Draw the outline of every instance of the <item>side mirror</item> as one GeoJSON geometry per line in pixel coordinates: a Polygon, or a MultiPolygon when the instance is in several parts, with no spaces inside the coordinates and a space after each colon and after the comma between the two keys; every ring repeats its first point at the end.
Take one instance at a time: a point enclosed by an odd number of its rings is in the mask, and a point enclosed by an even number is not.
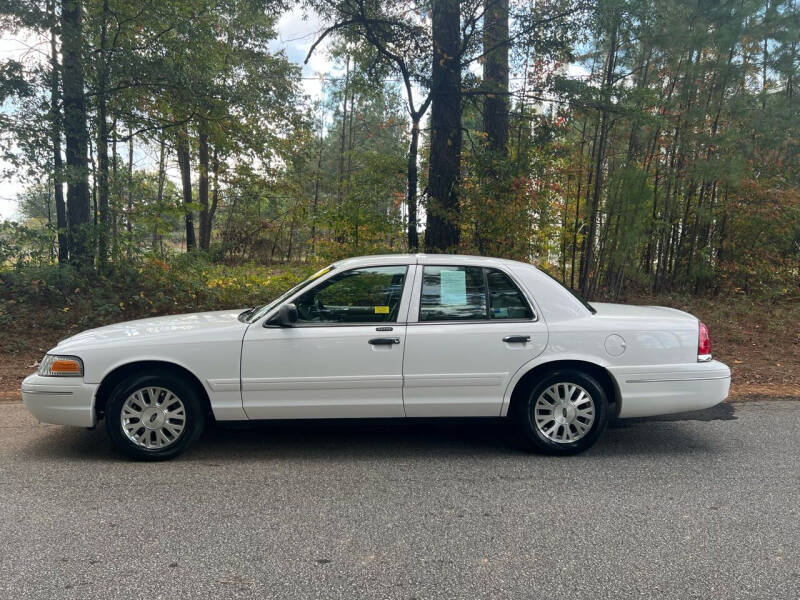
{"type": "Polygon", "coordinates": [[[279,307],[278,316],[278,324],[282,327],[293,327],[298,319],[298,312],[295,304],[291,303],[287,303],[279,307]]]}

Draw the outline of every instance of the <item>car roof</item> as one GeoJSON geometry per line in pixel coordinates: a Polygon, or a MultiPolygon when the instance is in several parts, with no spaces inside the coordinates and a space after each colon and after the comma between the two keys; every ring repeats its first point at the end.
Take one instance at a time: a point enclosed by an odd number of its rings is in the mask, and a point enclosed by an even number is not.
{"type": "Polygon", "coordinates": [[[530,266],[529,264],[501,258],[467,255],[445,254],[433,254],[417,253],[415,254],[393,254],[371,255],[347,258],[333,264],[338,268],[351,268],[361,266],[412,264],[485,265],[512,264],[530,266]]]}

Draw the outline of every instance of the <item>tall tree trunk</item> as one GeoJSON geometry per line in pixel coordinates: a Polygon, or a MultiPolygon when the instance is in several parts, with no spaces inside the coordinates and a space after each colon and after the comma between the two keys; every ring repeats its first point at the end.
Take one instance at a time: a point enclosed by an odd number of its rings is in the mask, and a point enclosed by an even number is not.
{"type": "Polygon", "coordinates": [[[579,148],[579,159],[577,168],[576,183],[576,200],[572,236],[571,260],[570,277],[570,288],[575,289],[576,254],[578,245],[577,241],[580,219],[580,212],[583,175],[583,165],[584,147],[587,142],[586,138],[587,118],[584,118],[583,124],[581,130],[581,136],[579,148]]]}
{"type": "Polygon", "coordinates": [[[486,94],[483,105],[483,129],[487,135],[488,151],[497,156],[506,157],[509,132],[509,38],[509,0],[484,0],[483,50],[484,54],[483,74],[484,86],[486,94]]]}
{"type": "Polygon", "coordinates": [[[354,146],[354,124],[355,102],[355,90],[353,89],[350,96],[350,112],[348,118],[348,132],[347,153],[347,167],[346,171],[347,177],[346,192],[349,194],[352,184],[352,158],[354,146]]]}
{"type": "MultiPolygon", "coordinates": [[[[160,213],[162,207],[166,175],[166,136],[164,132],[160,132],[159,158],[158,183],[156,205],[160,213]]],[[[153,233],[152,248],[154,252],[161,243],[159,230],[160,216],[156,218],[153,228],[153,233]]]]}
{"type": "Polygon", "coordinates": [[[461,122],[462,108],[461,96],[460,27],[460,0],[432,0],[432,22],[433,44],[431,94],[432,98],[431,133],[429,170],[427,223],[425,235],[426,250],[430,252],[453,250],[459,245],[459,175],[462,140],[461,122]]]}
{"type": "Polygon", "coordinates": [[[120,254],[119,225],[119,217],[118,213],[119,201],[119,189],[120,191],[118,172],[118,155],[117,151],[118,133],[118,122],[117,113],[113,111],[112,128],[112,150],[111,154],[112,168],[111,178],[112,188],[115,192],[114,199],[110,199],[111,237],[111,251],[112,259],[116,260],[120,254]]]}
{"type": "Polygon", "coordinates": [[[482,168],[483,192],[479,205],[474,207],[473,214],[476,245],[479,253],[483,254],[510,249],[504,234],[509,233],[512,239],[518,237],[506,227],[500,227],[498,218],[510,218],[510,222],[526,227],[526,219],[520,219],[512,212],[510,177],[505,170],[509,132],[508,73],[508,0],[484,0],[483,49],[484,56],[483,73],[483,109],[482,113],[483,129],[486,135],[486,155],[485,169],[482,168]]]}
{"type": "MultiPolygon", "coordinates": [[[[785,89],[787,96],[789,107],[792,107],[794,94],[794,82],[796,70],[792,64],[787,75],[785,89]]],[[[798,40],[794,38],[791,44],[791,50],[788,56],[795,57],[796,53],[798,40]]],[[[792,13],[796,14],[796,0],[792,0],[791,5],[791,9],[792,13]]]]}
{"type": "Polygon", "coordinates": [[[199,220],[199,244],[201,249],[208,250],[210,239],[209,206],[209,158],[208,137],[205,123],[200,122],[198,129],[198,163],[199,167],[198,190],[198,201],[200,205],[199,220]]]}
{"type": "Polygon", "coordinates": [[[417,226],[417,201],[418,167],[417,163],[418,157],[418,147],[420,131],[420,116],[415,115],[412,115],[411,139],[407,161],[407,192],[408,228],[408,252],[417,252],[419,245],[417,226]]]}
{"type": "MultiPolygon", "coordinates": [[[[50,189],[51,184],[53,184],[53,179],[48,178],[47,187],[47,193],[44,197],[43,208],[45,213],[47,217],[47,222],[48,228],[52,226],[52,215],[50,189]]],[[[55,255],[54,253],[51,253],[51,257],[55,255]]]]}
{"type": "Polygon", "coordinates": [[[600,131],[594,161],[594,187],[592,193],[591,211],[589,217],[589,226],[585,241],[581,273],[581,292],[586,298],[591,287],[592,259],[603,180],[603,164],[605,157],[605,149],[609,133],[610,107],[617,49],[617,36],[618,20],[614,21],[610,35],[605,74],[603,85],[600,131]]]}
{"type": "Polygon", "coordinates": [[[59,105],[61,101],[60,82],[60,66],[58,61],[57,34],[58,23],[55,11],[54,0],[48,3],[48,10],[50,14],[50,90],[51,94],[50,113],[50,131],[53,159],[54,178],[53,176],[58,246],[58,264],[65,264],[69,257],[69,241],[67,215],[63,192],[63,166],[61,152],[61,114],[59,105]]]}
{"type": "Polygon", "coordinates": [[[185,212],[186,244],[187,252],[196,249],[196,244],[194,224],[192,206],[192,193],[190,163],[190,152],[186,131],[179,131],[177,139],[176,150],[181,178],[182,184],[183,200],[185,212]]]}
{"type": "Polygon", "coordinates": [[[108,145],[107,102],[106,98],[108,73],[106,57],[108,0],[103,0],[100,40],[100,46],[98,54],[97,75],[98,84],[97,95],[98,110],[97,115],[97,149],[98,159],[99,219],[100,225],[98,229],[98,260],[101,270],[106,267],[108,251],[109,205],[109,168],[108,145]]]}
{"type": "Polygon", "coordinates": [[[340,152],[338,166],[337,191],[337,208],[341,208],[343,200],[343,186],[345,157],[348,108],[349,80],[350,76],[350,57],[347,56],[343,98],[343,105],[341,119],[340,144],[340,152]]]}
{"type": "Polygon", "coordinates": [[[134,190],[133,167],[133,156],[134,152],[133,139],[134,133],[132,127],[129,131],[128,146],[128,180],[127,195],[126,218],[127,246],[127,254],[130,259],[133,254],[133,233],[132,229],[133,211],[133,196],[134,190]]]}
{"type": "MultiPolygon", "coordinates": [[[[762,51],[762,110],[766,110],[766,105],[768,82],[768,71],[769,51],[768,49],[769,37],[768,33],[765,33],[763,38],[762,51]]],[[[766,32],[770,31],[767,25],[770,15],[770,0],[767,0],[762,25],[765,31],[766,32]]]]}
{"type": "Polygon", "coordinates": [[[62,0],[61,25],[63,68],[62,72],[63,82],[64,128],[66,142],[67,194],[67,208],[70,240],[69,244],[71,261],[79,267],[91,267],[92,255],[88,227],[90,219],[90,193],[88,179],[88,142],[87,119],[84,92],[84,75],[82,57],[83,42],[82,31],[82,10],[80,0],[62,0]]]}
{"type": "Polygon", "coordinates": [[[88,136],[88,154],[90,162],[91,188],[90,192],[92,204],[91,215],[91,220],[93,224],[92,235],[94,240],[96,236],[98,211],[97,194],[97,169],[94,152],[92,146],[92,140],[91,136],[88,136]]]}
{"type": "MultiPolygon", "coordinates": [[[[346,193],[350,196],[352,184],[352,159],[354,147],[354,128],[353,124],[355,109],[355,90],[352,90],[350,98],[350,109],[348,129],[347,159],[346,180],[346,193]]],[[[351,200],[355,200],[354,217],[352,225],[354,230],[354,245],[357,251],[358,245],[358,217],[359,205],[360,199],[357,197],[351,200]]]]}
{"type": "Polygon", "coordinates": [[[297,204],[295,204],[291,211],[292,216],[291,216],[289,233],[287,247],[285,262],[290,262],[293,249],[294,235],[296,224],[296,216],[297,204]]]}
{"type": "Polygon", "coordinates": [[[311,254],[314,255],[316,248],[317,224],[320,186],[322,157],[323,153],[323,126],[322,122],[320,126],[319,143],[317,161],[317,166],[315,174],[314,197],[313,195],[312,212],[311,241],[311,254]]]}
{"type": "Polygon", "coordinates": [[[210,240],[212,232],[215,215],[218,207],[219,197],[219,174],[220,164],[218,151],[215,147],[213,154],[212,162],[213,184],[212,196],[208,216],[208,239],[206,245],[207,249],[210,245],[210,240]]]}

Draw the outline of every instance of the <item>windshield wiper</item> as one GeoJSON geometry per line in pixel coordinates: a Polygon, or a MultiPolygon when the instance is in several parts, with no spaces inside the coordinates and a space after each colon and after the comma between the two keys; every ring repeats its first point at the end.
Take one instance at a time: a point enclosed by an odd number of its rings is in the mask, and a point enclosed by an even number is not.
{"type": "Polygon", "coordinates": [[[253,307],[245,310],[239,314],[237,318],[241,322],[246,322],[249,316],[255,311],[257,307],[253,307]]]}

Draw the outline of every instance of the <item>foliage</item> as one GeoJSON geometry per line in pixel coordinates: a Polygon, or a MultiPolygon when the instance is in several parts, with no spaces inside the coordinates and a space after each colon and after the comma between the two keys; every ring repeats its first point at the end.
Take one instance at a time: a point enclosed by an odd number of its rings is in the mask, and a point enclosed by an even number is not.
{"type": "MultiPolygon", "coordinates": [[[[92,185],[86,230],[89,273],[63,275],[81,289],[90,278],[109,295],[95,309],[113,311],[113,279],[132,287],[134,274],[158,281],[186,307],[237,301],[242,282],[216,287],[202,271],[241,273],[235,264],[310,264],[356,254],[417,250],[419,225],[447,232],[447,249],[534,261],[588,296],[619,298],[629,293],[728,293],[793,296],[800,280],[800,117],[797,88],[800,59],[800,11],[795,0],[757,0],[687,3],[674,0],[562,0],[454,3],[317,0],[174,0],[158,3],[123,0],[81,0],[83,27],[77,42],[85,75],[85,122],[90,138],[85,183],[92,185]],[[315,100],[302,95],[299,67],[273,45],[282,13],[299,8],[318,11],[333,66],[315,100]],[[459,26],[435,34],[434,17],[445,6],[460,14],[459,26]],[[170,280],[161,281],[148,271],[157,258],[169,265],[170,280]],[[448,63],[446,94],[433,83],[440,60],[448,63]],[[191,248],[197,223],[199,257],[175,258],[191,248]],[[457,55],[435,57],[445,37],[457,55]],[[204,289],[189,300],[194,283],[204,289]],[[496,29],[487,29],[486,9],[496,29]]],[[[58,277],[46,270],[69,249],[71,226],[61,212],[64,83],[75,83],[64,69],[61,2],[0,0],[0,30],[39,35],[41,52],[0,63],[0,150],[9,169],[29,185],[19,199],[20,224],[0,224],[0,255],[5,281],[20,280],[28,269],[45,282],[58,277]]]]}
{"type": "Polygon", "coordinates": [[[28,266],[36,266],[51,265],[56,251],[54,235],[51,229],[40,227],[31,227],[8,221],[1,221],[0,226],[0,270],[7,266],[13,266],[18,269],[28,266]]]}
{"type": "Polygon", "coordinates": [[[586,295],[607,294],[617,298],[626,284],[651,289],[717,292],[723,289],[763,293],[775,288],[790,293],[797,289],[800,263],[798,196],[800,189],[798,155],[797,50],[800,43],[797,6],[792,2],[701,3],[694,5],[633,0],[598,4],[582,64],[589,74],[584,82],[562,77],[554,79],[554,90],[569,101],[569,110],[561,109],[552,121],[566,124],[558,139],[570,155],[555,179],[560,183],[565,210],[561,220],[562,252],[544,259],[555,262],[564,279],[580,287],[586,295]]]}
{"type": "Polygon", "coordinates": [[[79,270],[71,266],[29,264],[26,269],[0,269],[0,306],[9,315],[24,309],[37,312],[37,321],[40,326],[54,325],[63,328],[65,321],[84,328],[121,320],[163,314],[250,307],[265,304],[314,272],[313,265],[286,265],[270,268],[252,264],[232,266],[214,263],[200,252],[166,257],[146,256],[139,260],[118,262],[110,274],[79,270]]]}

